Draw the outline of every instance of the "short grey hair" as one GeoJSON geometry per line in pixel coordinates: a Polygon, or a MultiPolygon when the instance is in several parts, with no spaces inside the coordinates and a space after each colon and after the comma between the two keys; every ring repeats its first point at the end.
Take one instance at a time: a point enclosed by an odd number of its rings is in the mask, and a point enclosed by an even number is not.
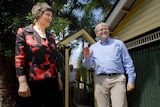
{"type": "Polygon", "coordinates": [[[32,16],[33,16],[36,21],[40,15],[41,16],[45,11],[51,11],[52,13],[52,7],[50,6],[45,2],[37,2],[32,8],[32,16]]]}
{"type": "Polygon", "coordinates": [[[97,31],[97,27],[100,25],[104,25],[104,26],[108,27],[108,24],[104,22],[102,22],[98,23],[95,27],[95,34],[97,31]]]}

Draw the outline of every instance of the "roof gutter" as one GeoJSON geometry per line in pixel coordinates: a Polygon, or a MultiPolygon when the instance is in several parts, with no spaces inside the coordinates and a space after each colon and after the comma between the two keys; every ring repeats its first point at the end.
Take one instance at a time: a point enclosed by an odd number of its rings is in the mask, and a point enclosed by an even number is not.
{"type": "Polygon", "coordinates": [[[119,0],[119,2],[118,2],[113,10],[106,20],[105,22],[108,24],[109,27],[111,25],[113,21],[116,17],[118,14],[122,9],[127,0],[119,0]]]}

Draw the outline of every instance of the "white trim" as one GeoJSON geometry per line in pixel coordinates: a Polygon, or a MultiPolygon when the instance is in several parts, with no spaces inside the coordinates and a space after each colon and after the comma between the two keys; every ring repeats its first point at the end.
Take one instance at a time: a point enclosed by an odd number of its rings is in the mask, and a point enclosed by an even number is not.
{"type": "Polygon", "coordinates": [[[113,21],[116,17],[117,15],[123,7],[127,0],[120,0],[114,9],[111,14],[107,19],[106,22],[108,25],[109,27],[113,21]]]}
{"type": "Polygon", "coordinates": [[[160,40],[160,31],[156,31],[158,32],[155,32],[151,34],[147,35],[144,37],[142,37],[133,41],[126,43],[125,44],[128,49],[130,49],[138,47],[143,45],[148,44],[155,41],[160,40]]]}

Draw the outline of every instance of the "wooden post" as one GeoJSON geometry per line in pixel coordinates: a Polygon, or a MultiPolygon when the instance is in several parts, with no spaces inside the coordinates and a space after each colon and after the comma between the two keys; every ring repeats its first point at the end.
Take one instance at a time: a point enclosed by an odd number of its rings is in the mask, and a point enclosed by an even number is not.
{"type": "Polygon", "coordinates": [[[65,107],[69,107],[69,89],[68,76],[69,72],[68,74],[69,70],[68,72],[69,58],[69,46],[66,45],[65,48],[65,107]]]}

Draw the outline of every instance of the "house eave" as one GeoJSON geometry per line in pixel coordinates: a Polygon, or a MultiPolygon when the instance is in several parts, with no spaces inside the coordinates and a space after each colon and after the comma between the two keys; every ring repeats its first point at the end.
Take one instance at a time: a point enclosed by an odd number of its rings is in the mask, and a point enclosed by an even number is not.
{"type": "Polygon", "coordinates": [[[105,21],[108,25],[111,32],[112,31],[113,32],[116,27],[127,13],[129,13],[132,6],[135,2],[137,0],[119,0],[117,4],[116,2],[116,5],[113,9],[109,15],[106,19],[105,21]]]}

